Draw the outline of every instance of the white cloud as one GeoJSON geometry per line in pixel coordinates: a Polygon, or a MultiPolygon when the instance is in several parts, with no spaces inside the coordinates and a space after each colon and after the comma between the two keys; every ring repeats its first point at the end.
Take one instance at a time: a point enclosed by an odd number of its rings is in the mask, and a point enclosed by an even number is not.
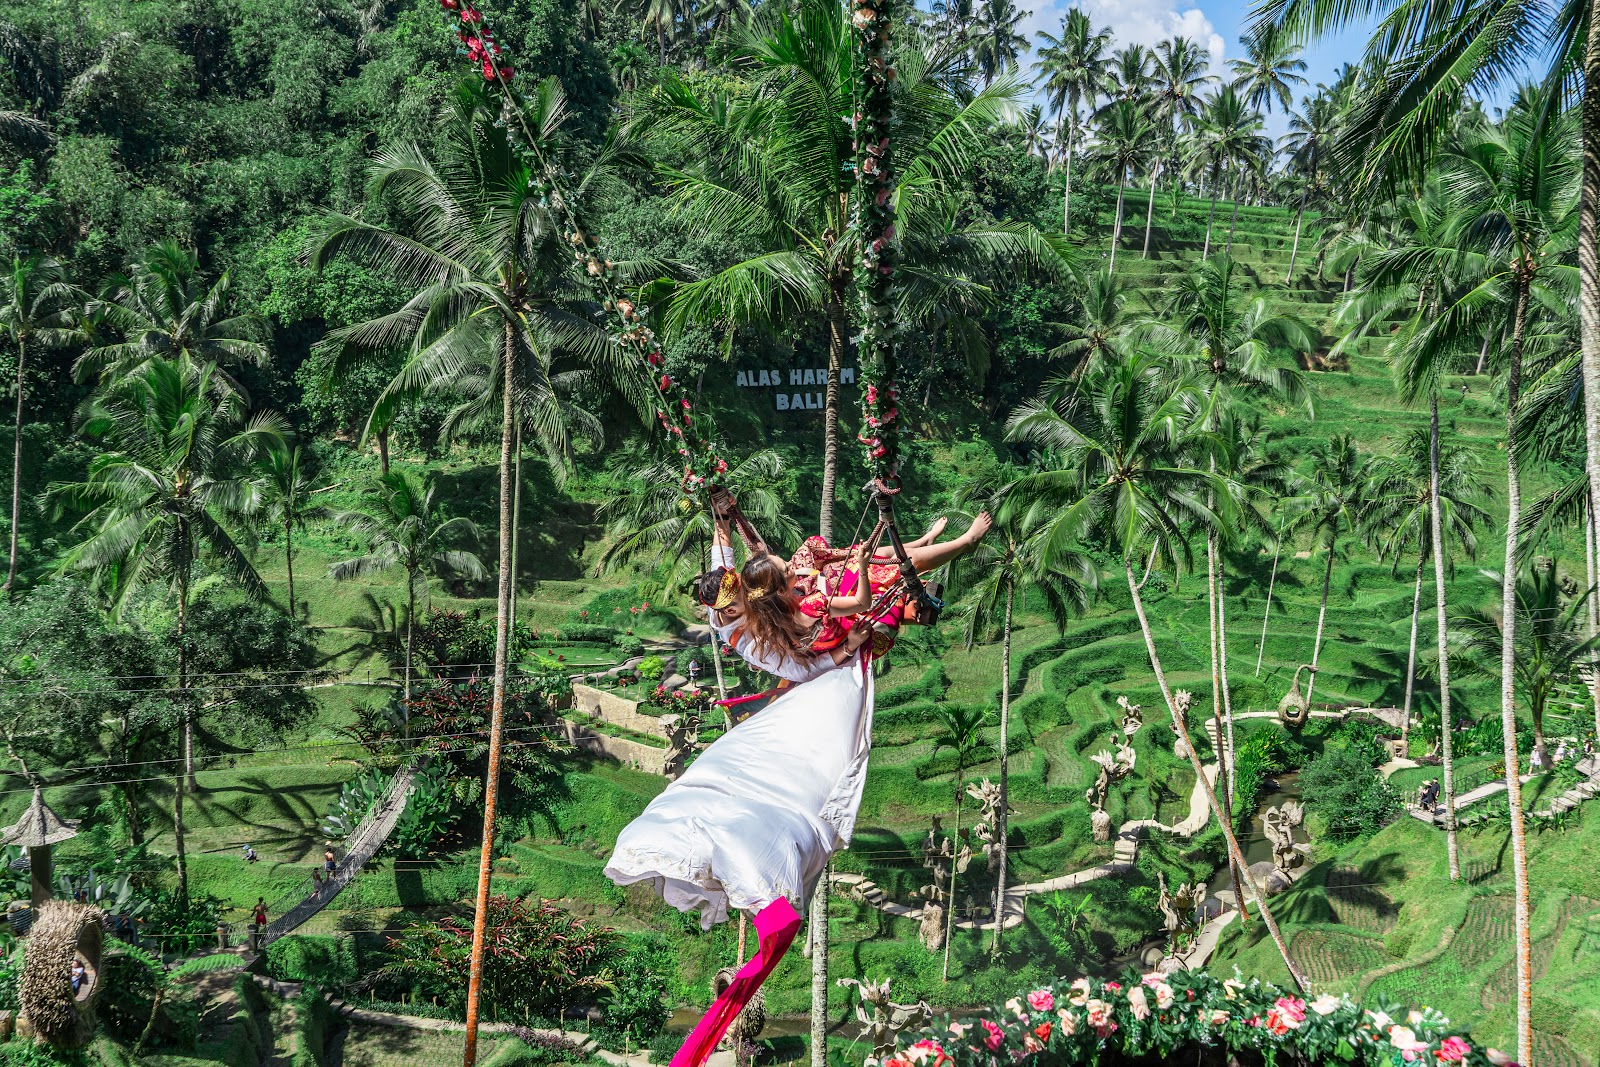
{"type": "Polygon", "coordinates": [[[1023,29],[1032,42],[1036,31],[1058,33],[1062,17],[1070,6],[1081,6],[1097,28],[1109,26],[1116,48],[1135,43],[1152,47],[1160,41],[1178,35],[1192,38],[1210,50],[1214,71],[1220,68],[1225,56],[1225,40],[1202,9],[1185,0],[1077,0],[1075,5],[1072,0],[1031,0],[1032,13],[1024,20],[1023,29]]]}

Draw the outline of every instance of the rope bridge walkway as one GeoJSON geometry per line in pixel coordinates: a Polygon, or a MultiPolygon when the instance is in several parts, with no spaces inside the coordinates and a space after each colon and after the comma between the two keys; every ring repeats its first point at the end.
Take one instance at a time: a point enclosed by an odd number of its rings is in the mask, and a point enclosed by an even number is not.
{"type": "Polygon", "coordinates": [[[283,912],[260,931],[260,942],[263,946],[294,931],[327,906],[376,854],[383,846],[404,812],[411,785],[423,761],[413,761],[397,770],[383,795],[363,819],[346,842],[346,854],[322,886],[283,912]]]}

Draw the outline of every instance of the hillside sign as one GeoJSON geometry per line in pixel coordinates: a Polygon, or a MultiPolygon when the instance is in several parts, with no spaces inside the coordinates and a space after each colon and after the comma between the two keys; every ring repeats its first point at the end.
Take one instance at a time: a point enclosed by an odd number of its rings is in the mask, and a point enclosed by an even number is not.
{"type": "MultiPolygon", "coordinates": [[[[820,411],[824,409],[828,369],[824,368],[794,368],[784,371],[775,368],[737,371],[736,384],[739,388],[773,390],[774,409],[781,412],[804,411],[820,411]]],[[[841,386],[854,386],[856,379],[856,367],[841,367],[839,380],[841,386]]]]}

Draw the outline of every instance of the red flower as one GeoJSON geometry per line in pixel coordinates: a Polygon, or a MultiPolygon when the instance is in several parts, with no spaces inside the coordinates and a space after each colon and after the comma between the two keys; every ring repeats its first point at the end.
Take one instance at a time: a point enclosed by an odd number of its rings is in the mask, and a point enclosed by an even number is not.
{"type": "Polygon", "coordinates": [[[456,10],[459,6],[459,0],[440,0],[441,9],[450,10],[456,10]]]}
{"type": "Polygon", "coordinates": [[[479,11],[469,6],[461,9],[460,16],[462,22],[469,24],[477,24],[482,22],[483,16],[479,11]]]}
{"type": "Polygon", "coordinates": [[[673,380],[670,376],[665,374],[661,376],[659,383],[659,388],[664,392],[671,388],[673,384],[673,380]]]}
{"type": "Polygon", "coordinates": [[[1042,1023],[1033,1030],[1034,1035],[1038,1037],[1040,1041],[1048,1042],[1052,1032],[1052,1023],[1047,1021],[1042,1023]]]}
{"type": "Polygon", "coordinates": [[[495,80],[495,67],[491,59],[485,57],[482,61],[482,70],[485,80],[491,82],[495,80]]]}
{"type": "MultiPolygon", "coordinates": [[[[508,82],[512,79],[514,72],[514,68],[510,65],[499,67],[499,76],[503,81],[508,82]]],[[[499,50],[498,46],[495,50],[498,55],[499,50]]]]}

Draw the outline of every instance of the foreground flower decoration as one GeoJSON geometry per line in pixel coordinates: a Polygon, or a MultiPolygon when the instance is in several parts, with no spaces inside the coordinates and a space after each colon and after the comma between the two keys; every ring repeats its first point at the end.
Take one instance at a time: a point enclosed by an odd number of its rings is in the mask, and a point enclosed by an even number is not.
{"type": "Polygon", "coordinates": [[[885,1061],[884,1067],[913,1067],[933,1061],[940,1067],[1005,1067],[1025,1061],[1038,1067],[1091,1063],[1107,1048],[1131,1056],[1169,1056],[1182,1045],[1221,1045],[1234,1050],[1255,1049],[1270,1063],[1281,1053],[1309,1062],[1348,1061],[1386,1067],[1414,1063],[1419,1065],[1461,1064],[1465,1067],[1504,1067],[1511,1062],[1499,1052],[1474,1044],[1466,1033],[1432,1008],[1412,1012],[1381,1001],[1369,1012],[1346,997],[1322,995],[1309,1002],[1294,993],[1261,981],[1221,980],[1203,972],[1153,973],[1126,984],[1084,980],[1036,990],[980,1015],[975,1026],[946,1021],[931,1025],[919,1038],[885,1061]],[[1062,1004],[1054,1023],[1037,1017],[1062,1004]]]}

